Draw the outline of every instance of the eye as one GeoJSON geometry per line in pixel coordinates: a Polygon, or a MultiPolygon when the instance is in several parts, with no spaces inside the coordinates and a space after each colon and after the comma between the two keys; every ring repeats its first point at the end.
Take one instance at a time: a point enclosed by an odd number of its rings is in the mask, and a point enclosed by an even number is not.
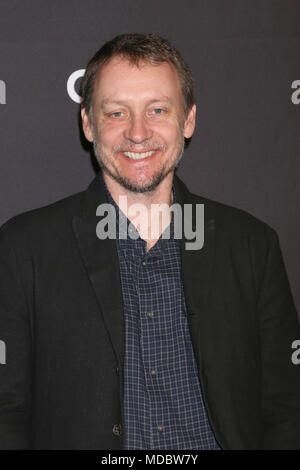
{"type": "Polygon", "coordinates": [[[159,115],[163,114],[164,110],[161,108],[156,108],[153,110],[153,114],[158,115],[159,115]]]}
{"type": "Polygon", "coordinates": [[[120,111],[121,112],[117,112],[111,113],[111,116],[116,118],[121,117],[122,117],[123,113],[120,111]]]}

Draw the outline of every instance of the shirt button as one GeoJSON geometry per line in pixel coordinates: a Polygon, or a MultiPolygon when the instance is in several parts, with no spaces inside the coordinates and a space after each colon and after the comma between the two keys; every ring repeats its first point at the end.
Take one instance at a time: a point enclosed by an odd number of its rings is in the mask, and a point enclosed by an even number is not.
{"type": "Polygon", "coordinates": [[[163,431],[163,426],[162,425],[158,425],[157,428],[158,431],[161,432],[163,431]]]}
{"type": "Polygon", "coordinates": [[[152,376],[156,376],[157,372],[157,370],[155,369],[151,369],[150,373],[152,376]]]}
{"type": "Polygon", "coordinates": [[[147,264],[148,263],[144,260],[143,262],[142,260],[142,266],[144,266],[144,268],[147,264]]]}
{"type": "Polygon", "coordinates": [[[115,424],[113,427],[112,431],[115,436],[121,436],[122,432],[122,428],[121,424],[115,424]]]}
{"type": "Polygon", "coordinates": [[[147,312],[146,315],[148,318],[153,318],[154,314],[153,316],[153,312],[147,312]]]}

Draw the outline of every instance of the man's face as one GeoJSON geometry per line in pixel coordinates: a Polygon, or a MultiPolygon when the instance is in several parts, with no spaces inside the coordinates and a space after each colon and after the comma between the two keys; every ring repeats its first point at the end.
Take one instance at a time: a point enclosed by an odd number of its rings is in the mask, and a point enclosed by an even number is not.
{"type": "Polygon", "coordinates": [[[123,58],[115,57],[106,64],[95,77],[94,90],[92,100],[92,116],[90,120],[84,109],[82,110],[83,128],[87,139],[93,143],[96,155],[103,169],[105,176],[116,181],[127,189],[137,192],[151,191],[173,171],[179,162],[183,151],[184,137],[189,138],[193,134],[195,123],[195,105],[190,111],[186,119],[183,112],[182,95],[179,79],[172,65],[165,63],[156,64],[142,63],[137,67],[123,58]]]}

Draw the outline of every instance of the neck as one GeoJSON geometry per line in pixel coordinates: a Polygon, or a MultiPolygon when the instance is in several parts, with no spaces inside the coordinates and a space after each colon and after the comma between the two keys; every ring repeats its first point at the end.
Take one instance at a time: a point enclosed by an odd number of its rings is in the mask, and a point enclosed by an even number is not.
{"type": "Polygon", "coordinates": [[[110,193],[115,202],[137,230],[141,238],[147,242],[147,251],[153,246],[170,223],[171,219],[170,207],[173,201],[172,187],[174,174],[170,173],[154,190],[144,193],[139,193],[133,192],[123,187],[108,175],[103,174],[103,178],[110,193]]]}

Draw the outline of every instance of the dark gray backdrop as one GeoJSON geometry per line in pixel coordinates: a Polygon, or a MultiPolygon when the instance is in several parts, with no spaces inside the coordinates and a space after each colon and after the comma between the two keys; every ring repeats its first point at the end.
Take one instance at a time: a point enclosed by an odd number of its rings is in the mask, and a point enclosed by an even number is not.
{"type": "Polygon", "coordinates": [[[184,157],[179,174],[194,192],[246,210],[271,225],[278,232],[298,312],[300,308],[299,183],[300,125],[300,1],[286,0],[206,0],[151,0],[69,0],[63,2],[56,0],[0,0],[0,224],[17,213],[44,205],[86,188],[95,173],[89,153],[81,144],[77,119],[78,105],[67,94],[67,79],[75,70],[84,69],[91,55],[105,42],[117,34],[128,32],[156,33],[168,37],[181,51],[194,72],[198,112],[198,123],[194,138],[184,157]]]}

